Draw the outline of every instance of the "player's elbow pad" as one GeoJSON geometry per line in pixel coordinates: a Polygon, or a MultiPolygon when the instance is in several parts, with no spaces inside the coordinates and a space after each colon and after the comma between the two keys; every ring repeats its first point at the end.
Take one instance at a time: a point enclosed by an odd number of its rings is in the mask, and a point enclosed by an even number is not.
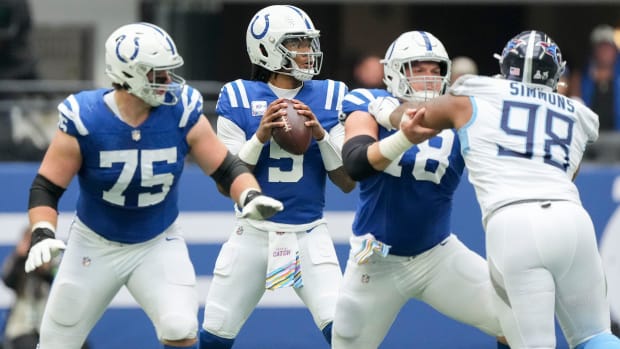
{"type": "Polygon", "coordinates": [[[343,166],[345,170],[352,179],[356,181],[360,181],[376,174],[380,172],[373,168],[368,159],[367,152],[369,146],[376,141],[373,137],[366,135],[360,135],[352,138],[345,142],[342,149],[343,166]]]}
{"type": "Polygon", "coordinates": [[[55,184],[45,177],[40,174],[37,174],[30,188],[29,203],[29,209],[40,206],[47,206],[57,210],[58,201],[66,189],[55,184]]]}
{"type": "Polygon", "coordinates": [[[227,151],[227,154],[221,165],[210,175],[222,189],[225,193],[225,195],[229,195],[231,186],[235,179],[237,177],[243,173],[250,173],[250,171],[247,167],[238,157],[234,155],[227,151]]]}

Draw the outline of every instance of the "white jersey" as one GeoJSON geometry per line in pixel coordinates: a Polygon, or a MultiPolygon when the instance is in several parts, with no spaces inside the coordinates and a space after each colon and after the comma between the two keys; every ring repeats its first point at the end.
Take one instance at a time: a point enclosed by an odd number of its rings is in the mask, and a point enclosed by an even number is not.
{"type": "Polygon", "coordinates": [[[548,200],[566,200],[580,203],[579,193],[572,179],[579,166],[587,143],[597,140],[599,123],[597,114],[579,102],[539,86],[526,85],[519,82],[487,77],[463,76],[449,89],[452,95],[470,96],[473,109],[473,113],[469,122],[458,130],[462,153],[469,172],[469,179],[475,188],[485,224],[489,214],[501,207],[518,201],[535,199],[548,200]]]}

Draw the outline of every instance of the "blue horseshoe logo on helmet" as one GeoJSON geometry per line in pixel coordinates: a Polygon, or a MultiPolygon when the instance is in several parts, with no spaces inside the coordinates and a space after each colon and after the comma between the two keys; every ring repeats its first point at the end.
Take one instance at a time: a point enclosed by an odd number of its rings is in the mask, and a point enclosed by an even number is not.
{"type": "MultiPolygon", "coordinates": [[[[119,51],[120,47],[121,44],[126,37],[126,35],[121,35],[117,40],[116,50],[115,51],[117,56],[120,61],[124,63],[128,63],[127,59],[126,59],[121,55],[119,51]]],[[[137,55],[139,51],[139,42],[138,38],[134,38],[134,50],[133,54],[129,57],[129,60],[134,60],[137,55]]]]}
{"type": "Polygon", "coordinates": [[[260,33],[255,33],[254,30],[254,25],[259,18],[261,16],[256,16],[253,20],[250,25],[250,31],[253,37],[258,40],[262,39],[267,33],[269,28],[270,23],[269,22],[269,14],[265,14],[264,17],[265,22],[265,26],[264,30],[260,33]]]}

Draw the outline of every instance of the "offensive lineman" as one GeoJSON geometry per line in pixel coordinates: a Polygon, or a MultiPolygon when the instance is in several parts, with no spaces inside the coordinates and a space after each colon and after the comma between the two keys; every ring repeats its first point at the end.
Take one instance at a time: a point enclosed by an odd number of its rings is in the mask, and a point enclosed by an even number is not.
{"type": "Polygon", "coordinates": [[[386,89],[355,89],[344,98],[343,110],[348,116],[345,123],[344,165],[354,179],[360,181],[360,196],[353,226],[353,235],[350,240],[351,250],[338,300],[334,322],[333,349],[378,348],[401,308],[412,298],[423,301],[449,317],[474,326],[493,336],[501,336],[500,324],[491,305],[493,291],[484,259],[461,243],[450,227],[452,196],[460,180],[464,165],[460,152],[461,145],[454,130],[446,130],[440,133],[432,130],[420,136],[432,136],[430,140],[413,147],[401,131],[395,131],[389,120],[391,113],[402,115],[406,105],[432,99],[445,92],[450,80],[450,60],[442,43],[433,34],[422,31],[412,31],[401,34],[390,46],[383,61],[386,89]]]}
{"type": "Polygon", "coordinates": [[[80,92],[70,96],[59,105],[59,128],[48,149],[30,190],[29,215],[33,236],[26,266],[27,273],[34,270],[66,247],[63,241],[55,239],[58,200],[74,176],[78,175],[80,192],[76,216],[70,230],[69,239],[44,312],[40,332],[40,349],[78,349],[121,287],[126,286],[154,324],[157,336],[166,348],[196,348],[198,302],[195,287],[195,275],[183,236],[175,222],[178,215],[178,183],[187,154],[191,154],[205,173],[209,175],[243,207],[242,215],[256,219],[267,218],[283,208],[281,202],[260,194],[258,183],[243,164],[226,150],[202,113],[202,96],[171,71],[184,63],[172,39],[163,29],[148,23],[123,25],[112,33],[106,41],[106,74],[111,78],[114,88],[80,92]]]}

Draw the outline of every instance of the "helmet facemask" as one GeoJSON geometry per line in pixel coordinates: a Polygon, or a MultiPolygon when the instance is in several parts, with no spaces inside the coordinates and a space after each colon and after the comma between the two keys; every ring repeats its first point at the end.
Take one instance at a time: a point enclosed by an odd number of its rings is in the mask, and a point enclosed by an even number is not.
{"type": "Polygon", "coordinates": [[[384,66],[384,81],[388,91],[398,98],[410,101],[426,101],[445,93],[450,81],[451,62],[445,49],[440,41],[430,33],[421,31],[412,31],[401,34],[388,48],[385,58],[381,62],[384,66]],[[419,62],[436,62],[441,70],[439,75],[426,74],[413,76],[413,72],[419,62]]]}
{"type": "Polygon", "coordinates": [[[140,88],[135,89],[126,83],[124,86],[128,91],[140,98],[148,104],[152,106],[167,105],[175,105],[178,101],[178,97],[179,93],[183,88],[186,82],[182,77],[172,71],[180,66],[172,67],[153,67],[143,64],[135,70],[142,72],[146,71],[143,76],[144,82],[139,84],[140,88]]]}
{"type": "Polygon", "coordinates": [[[433,62],[425,59],[403,61],[393,60],[391,63],[393,71],[398,71],[395,81],[385,81],[387,85],[392,86],[391,93],[400,98],[411,101],[421,102],[429,100],[444,94],[449,84],[449,78],[447,64],[444,62],[438,62],[441,71],[440,75],[414,75],[413,73],[416,63],[424,61],[433,62]],[[416,85],[418,88],[416,91],[416,85]]]}
{"type": "Polygon", "coordinates": [[[319,74],[321,70],[323,58],[323,54],[320,49],[320,44],[318,32],[315,36],[309,36],[305,33],[285,34],[280,43],[278,43],[277,48],[281,53],[283,58],[282,69],[278,73],[292,76],[301,81],[311,80],[315,76],[319,74]],[[300,67],[295,60],[299,56],[308,58],[304,67],[300,67]],[[301,50],[305,47],[309,47],[309,50],[301,50]]]}

